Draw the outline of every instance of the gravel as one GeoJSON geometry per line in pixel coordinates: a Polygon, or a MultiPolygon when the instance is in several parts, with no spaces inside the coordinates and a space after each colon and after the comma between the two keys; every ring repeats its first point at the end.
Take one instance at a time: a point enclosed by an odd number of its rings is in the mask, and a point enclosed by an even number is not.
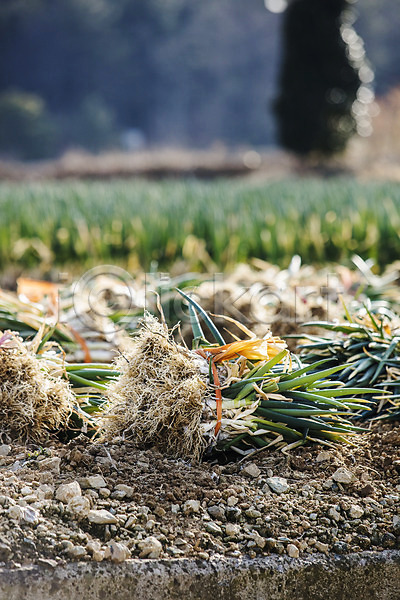
{"type": "Polygon", "coordinates": [[[215,556],[254,557],[281,553],[293,559],[319,553],[324,555],[400,548],[400,428],[395,425],[375,425],[371,434],[362,436],[351,446],[323,449],[319,446],[297,449],[287,454],[270,450],[257,453],[249,460],[219,464],[206,462],[199,465],[166,457],[154,449],[138,450],[130,443],[117,439],[111,444],[96,444],[81,436],[66,445],[53,440],[47,447],[11,444],[0,454],[0,562],[10,566],[34,564],[62,564],[69,561],[122,562],[130,558],[161,558],[190,557],[205,559],[215,556]]]}

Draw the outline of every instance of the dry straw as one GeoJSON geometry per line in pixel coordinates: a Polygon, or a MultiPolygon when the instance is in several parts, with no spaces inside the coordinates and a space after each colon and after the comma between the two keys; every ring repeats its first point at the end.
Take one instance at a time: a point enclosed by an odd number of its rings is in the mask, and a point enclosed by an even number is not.
{"type": "Polygon", "coordinates": [[[121,374],[117,381],[109,385],[107,394],[109,399],[108,409],[100,422],[100,439],[111,440],[117,436],[133,439],[139,446],[154,445],[167,453],[183,457],[199,459],[206,445],[201,428],[202,416],[206,406],[205,402],[207,393],[206,376],[202,375],[199,364],[199,357],[174,342],[166,326],[150,315],[146,313],[139,335],[132,341],[132,349],[118,359],[116,368],[121,374]]]}
{"type": "Polygon", "coordinates": [[[67,381],[50,373],[50,366],[44,361],[40,360],[29,346],[25,345],[15,333],[8,332],[0,333],[0,434],[2,438],[43,442],[47,439],[50,433],[66,426],[71,413],[74,402],[74,398],[67,381]]]}

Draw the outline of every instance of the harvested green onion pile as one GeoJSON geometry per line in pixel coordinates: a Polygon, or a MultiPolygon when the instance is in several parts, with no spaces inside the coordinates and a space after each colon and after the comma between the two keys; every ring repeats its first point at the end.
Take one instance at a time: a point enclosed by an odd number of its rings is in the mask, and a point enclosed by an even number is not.
{"type": "Polygon", "coordinates": [[[365,307],[352,317],[347,311],[347,322],[338,323],[326,322],[315,322],[308,324],[329,331],[333,337],[309,335],[301,336],[308,341],[300,346],[302,360],[313,365],[313,369],[319,373],[321,360],[325,360],[324,368],[343,367],[332,376],[337,383],[347,389],[358,388],[358,393],[364,396],[370,392],[366,389],[372,386],[376,389],[375,400],[369,412],[363,411],[358,416],[366,419],[375,417],[393,420],[400,418],[400,331],[396,322],[397,316],[386,310],[373,314],[371,307],[365,307]]]}
{"type": "MultiPolygon", "coordinates": [[[[303,363],[286,349],[281,349],[282,340],[267,337],[268,351],[273,357],[253,362],[246,360],[245,348],[240,354],[219,362],[222,379],[226,370],[229,374],[227,380],[221,384],[221,396],[222,410],[221,427],[215,443],[218,449],[226,450],[231,449],[243,454],[268,446],[293,447],[312,441],[327,443],[348,441],[349,437],[364,430],[354,424],[351,420],[359,410],[368,410],[370,402],[365,398],[357,398],[361,394],[375,394],[375,389],[363,390],[345,387],[331,378],[344,369],[343,365],[328,366],[324,359],[313,365],[303,363]],[[279,351],[273,347],[277,345],[279,351]]],[[[190,304],[195,344],[212,363],[211,351],[215,358],[216,350],[206,342],[198,317],[200,314],[218,343],[225,341],[207,314],[187,295],[180,292],[190,304]]],[[[217,385],[210,368],[210,385],[217,385]]],[[[234,342],[224,347],[234,347],[241,342],[234,342]]],[[[210,432],[215,425],[213,421],[207,426],[210,432]]],[[[211,405],[217,413],[217,399],[211,405]]],[[[250,344],[255,341],[251,339],[242,344],[250,344]]]]}

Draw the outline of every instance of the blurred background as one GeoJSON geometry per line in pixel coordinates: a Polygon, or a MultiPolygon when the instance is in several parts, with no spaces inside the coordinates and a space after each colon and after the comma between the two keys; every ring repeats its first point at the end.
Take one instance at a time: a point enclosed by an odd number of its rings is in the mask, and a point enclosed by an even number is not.
{"type": "MultiPolygon", "coordinates": [[[[398,0],[362,0],[358,2],[298,0],[289,4],[284,0],[203,0],[199,3],[192,0],[2,0],[0,4],[0,159],[35,160],[59,157],[66,152],[79,149],[94,153],[109,151],[140,151],[157,148],[183,148],[221,151],[251,148],[262,151],[282,145],[304,154],[308,153],[308,144],[292,148],[279,128],[279,100],[285,80],[285,62],[297,59],[298,64],[289,65],[286,80],[300,77],[304,86],[317,77],[326,77],[331,104],[343,104],[341,83],[329,69],[335,62],[335,49],[329,43],[346,45],[350,60],[359,72],[366,55],[368,61],[360,78],[379,99],[370,109],[382,153],[394,154],[396,144],[392,121],[399,118],[400,39],[397,33],[398,0]],[[345,26],[349,33],[338,40],[327,28],[327,19],[338,31],[345,26]],[[291,20],[303,24],[285,34],[285,18],[287,31],[291,20]],[[304,36],[313,41],[313,46],[301,51],[304,36]],[[318,66],[323,55],[325,63],[318,66]]],[[[292,121],[304,120],[309,100],[303,103],[301,82],[290,91],[286,104],[299,103],[297,113],[285,117],[289,127],[292,121]]],[[[362,137],[370,137],[372,130],[364,118],[364,126],[357,128],[362,137]]],[[[254,153],[245,158],[250,167],[256,167],[259,159],[254,153]]],[[[360,101],[370,104],[374,96],[365,94],[360,101]]],[[[369,151],[364,147],[364,160],[369,151]]]]}
{"type": "Polygon", "coordinates": [[[305,264],[349,264],[356,253],[377,271],[398,260],[400,253],[400,38],[398,34],[398,0],[160,0],[0,0],[0,276],[0,281],[12,288],[21,274],[57,279],[61,270],[76,273],[99,264],[117,264],[131,271],[171,269],[174,273],[227,271],[241,261],[264,260],[285,268],[297,254],[305,264]]]}

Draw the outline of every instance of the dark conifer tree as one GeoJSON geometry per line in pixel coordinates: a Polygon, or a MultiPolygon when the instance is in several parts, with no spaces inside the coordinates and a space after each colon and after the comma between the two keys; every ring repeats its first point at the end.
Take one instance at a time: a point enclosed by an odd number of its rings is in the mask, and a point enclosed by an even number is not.
{"type": "Polygon", "coordinates": [[[283,29],[284,48],[279,83],[279,92],[275,107],[278,124],[278,137],[282,146],[301,155],[317,154],[330,155],[343,150],[348,140],[357,130],[357,98],[363,83],[362,69],[365,58],[362,41],[351,27],[351,2],[347,0],[292,0],[284,16],[283,29]]]}

